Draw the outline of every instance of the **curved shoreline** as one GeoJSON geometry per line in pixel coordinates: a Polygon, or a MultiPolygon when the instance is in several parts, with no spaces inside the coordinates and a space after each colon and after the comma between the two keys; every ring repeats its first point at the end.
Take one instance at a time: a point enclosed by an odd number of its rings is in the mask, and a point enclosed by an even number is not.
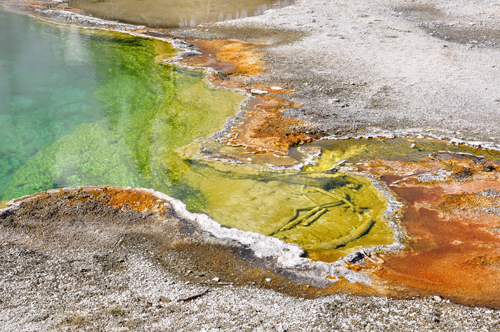
{"type": "MultiPolygon", "coordinates": [[[[74,309],[69,310],[74,316],[50,308],[53,303],[49,296],[38,298],[35,307],[41,314],[37,316],[28,311],[22,311],[23,304],[12,305],[11,297],[7,296],[3,309],[7,331],[29,326],[42,329],[49,324],[52,328],[76,324],[97,328],[97,321],[109,322],[109,330],[120,330],[122,317],[109,314],[114,304],[131,306],[124,310],[126,319],[135,319],[137,326],[161,328],[175,328],[186,331],[199,329],[203,327],[216,328],[230,330],[236,327],[214,322],[213,317],[217,317],[219,322],[232,319],[238,327],[267,330],[274,328],[288,328],[288,330],[343,329],[348,328],[359,329],[385,330],[390,327],[408,331],[418,328],[424,330],[433,328],[462,330],[483,328],[489,330],[498,328],[499,311],[482,308],[471,308],[451,303],[439,297],[431,297],[402,300],[386,299],[378,297],[359,297],[347,294],[330,296],[308,301],[290,297],[271,291],[252,286],[222,289],[224,286],[193,302],[184,304],[175,304],[175,299],[201,290],[202,285],[184,285],[185,280],[182,276],[179,282],[173,274],[167,274],[167,280],[177,280],[177,285],[159,284],[160,278],[152,259],[145,258],[136,265],[143,268],[141,276],[149,276],[152,281],[153,288],[157,293],[152,292],[143,284],[136,285],[135,294],[142,299],[135,304],[128,304],[134,293],[126,290],[127,300],[107,293],[94,303],[95,314],[84,305],[71,299],[65,302],[82,306],[82,310],[74,309]],[[150,301],[156,309],[157,304],[164,307],[157,309],[161,318],[150,313],[141,321],[141,314],[151,307],[150,301]],[[166,290],[171,293],[165,295],[171,302],[162,314],[165,304],[159,297],[166,290]],[[253,317],[240,316],[238,314],[252,309],[253,317]],[[260,310],[255,311],[244,303],[246,299],[260,310]],[[194,319],[183,325],[182,321],[186,316],[194,319]],[[269,318],[277,314],[281,316],[277,321],[269,318]],[[19,317],[27,317],[24,321],[19,322],[19,317]],[[380,322],[384,325],[377,325],[370,322],[380,322]],[[388,311],[392,314],[380,314],[388,311]],[[44,319],[46,311],[49,315],[44,319]],[[362,319],[357,316],[360,312],[362,319]]],[[[22,251],[24,246],[3,235],[5,249],[8,243],[19,252],[15,262],[20,265],[32,254],[22,251]]],[[[23,289],[22,278],[17,281],[9,279],[4,281],[18,290],[23,289]]],[[[51,261],[54,267],[65,262],[53,256],[51,261]]],[[[78,287],[68,287],[68,294],[79,292],[78,287]]],[[[15,267],[4,263],[6,271],[15,271],[15,267]]],[[[54,292],[60,296],[64,296],[65,291],[61,289],[54,292]]],[[[35,276],[25,279],[35,282],[39,277],[35,276]]],[[[52,265],[42,265],[51,273],[52,265]]],[[[42,286],[39,294],[45,294],[45,290],[42,286]]],[[[93,263],[92,268],[96,268],[97,263],[93,263]]],[[[129,274],[132,279],[137,275],[129,274]]]]}
{"type": "Polygon", "coordinates": [[[99,323],[106,322],[108,330],[119,330],[124,327],[149,329],[153,328],[195,331],[201,328],[219,328],[227,331],[238,328],[269,330],[275,327],[287,328],[292,331],[311,331],[345,327],[364,329],[367,321],[383,322],[383,326],[372,325],[372,329],[381,331],[392,325],[402,331],[435,327],[445,329],[458,323],[464,328],[494,328],[500,311],[462,306],[432,295],[401,300],[376,296],[360,296],[348,294],[373,294],[371,288],[363,285],[364,275],[334,264],[314,263],[298,256],[300,248],[262,235],[223,228],[204,215],[194,215],[186,210],[183,203],[150,190],[103,187],[58,189],[19,199],[9,207],[0,211],[0,236],[3,240],[0,249],[3,258],[0,269],[3,275],[0,310],[5,331],[33,328],[41,330],[64,328],[96,328],[99,323]],[[348,273],[336,283],[318,281],[318,274],[328,275],[333,270],[348,273]],[[285,255],[280,264],[272,257],[281,250],[285,255]],[[245,242],[243,246],[232,240],[235,234],[245,242]],[[194,300],[181,300],[193,295],[204,293],[194,300]],[[252,255],[251,245],[263,256],[252,255]],[[355,284],[345,280],[351,276],[356,277],[355,284]],[[362,315],[362,320],[352,314],[352,310],[362,315]],[[280,312],[276,319],[269,318],[280,312]],[[252,315],[244,315],[249,309],[252,315]],[[383,310],[393,312],[389,316],[383,310]]]}
{"type": "MultiPolygon", "coordinates": [[[[165,36],[160,37],[142,32],[147,27],[109,21],[63,10],[43,9],[35,9],[38,14],[33,17],[40,18],[40,13],[43,19],[60,23],[107,30],[114,30],[145,38],[151,38],[169,42],[177,49],[183,50],[180,54],[165,61],[166,62],[190,68],[198,68],[200,67],[186,65],[180,61],[193,56],[198,56],[202,54],[197,50],[195,45],[190,44],[185,41],[165,36]]],[[[399,219],[401,218],[403,206],[385,184],[366,173],[358,173],[369,178],[376,188],[385,196],[389,203],[384,216],[385,220],[395,232],[395,243],[392,245],[359,250],[350,255],[354,256],[386,250],[390,252],[404,249],[403,243],[408,241],[399,219]]],[[[343,136],[338,135],[321,137],[320,140],[330,139],[335,140],[369,138],[385,138],[406,137],[429,138],[469,146],[483,147],[487,149],[500,150],[500,147],[490,143],[467,141],[445,138],[431,134],[422,135],[420,130],[416,130],[418,134],[409,130],[399,130],[394,132],[368,133],[343,136]]],[[[238,120],[243,118],[244,113],[252,94],[248,93],[249,98],[244,101],[238,114],[226,121],[223,129],[209,137],[216,139],[228,133],[238,120]]],[[[296,260],[294,264],[286,262],[292,262],[300,257],[301,253],[295,253],[296,258],[292,259],[282,252],[271,255],[287,268],[300,265],[296,260]]],[[[350,273],[337,271],[330,276],[344,276],[353,281],[357,279],[351,276],[347,277],[350,273]]],[[[214,69],[203,65],[202,68],[209,74],[214,74],[214,69]]],[[[257,255],[261,255],[261,249],[258,245],[254,248],[257,255]]],[[[284,167],[276,168],[282,170],[298,168],[294,166],[290,168],[284,167]]],[[[181,215],[188,212],[185,208],[178,211],[181,215]]],[[[240,242],[245,237],[235,235],[240,242]]],[[[170,197],[159,192],[165,200],[170,197]]],[[[190,218],[200,218],[195,214],[191,214],[190,218]]],[[[343,259],[340,259],[337,263],[342,265],[343,259]]],[[[214,235],[220,231],[212,230],[214,235]]],[[[234,85],[226,88],[235,89],[234,85]]],[[[368,278],[363,282],[369,284],[368,278]]],[[[323,279],[329,274],[323,274],[323,279]]],[[[328,271],[330,268],[322,268],[328,271]]],[[[267,166],[276,169],[268,164],[267,166]]]]}
{"type": "Polygon", "coordinates": [[[87,191],[107,189],[115,189],[141,193],[146,192],[167,203],[173,208],[177,217],[196,223],[205,232],[216,238],[226,241],[235,241],[252,251],[255,256],[264,259],[272,259],[274,268],[289,270],[304,280],[308,279],[317,287],[324,287],[341,279],[346,279],[353,283],[362,283],[368,286],[372,286],[372,277],[367,274],[358,273],[345,267],[345,262],[350,262],[353,258],[366,257],[376,253],[385,253],[398,252],[404,248],[403,243],[407,241],[398,219],[404,207],[390,191],[385,184],[373,178],[366,174],[356,173],[370,178],[375,187],[388,199],[388,206],[384,214],[384,221],[395,231],[395,244],[360,249],[332,263],[311,260],[303,257],[304,251],[300,246],[282,241],[276,238],[257,233],[231,228],[226,228],[205,214],[191,213],[183,202],[153,189],[125,187],[100,186],[94,187],[73,187],[58,189],[53,189],[16,198],[6,203],[8,207],[0,210],[0,216],[8,216],[16,210],[25,202],[36,201],[38,196],[55,195],[72,191],[87,191]]]}
{"type": "MultiPolygon", "coordinates": [[[[321,287],[339,280],[339,277],[346,279],[353,283],[360,282],[367,285],[371,285],[370,277],[345,268],[344,263],[354,257],[369,255],[376,252],[392,252],[399,251],[404,248],[403,242],[407,241],[406,236],[401,229],[401,224],[396,221],[402,206],[388,189],[386,185],[367,174],[356,173],[370,179],[379,192],[387,198],[388,204],[383,221],[388,223],[395,233],[394,243],[390,245],[361,249],[354,252],[347,257],[339,259],[336,263],[313,262],[309,259],[301,257],[304,252],[298,246],[286,243],[278,239],[255,233],[241,231],[236,229],[228,230],[205,215],[193,214],[188,211],[184,203],[152,189],[135,188],[133,190],[148,191],[172,204],[178,214],[186,219],[198,222],[204,230],[217,237],[236,241],[250,248],[259,257],[267,257],[276,260],[280,267],[299,271],[310,270],[311,278],[321,278],[313,283],[321,287]]],[[[177,49],[184,50],[175,57],[167,59],[165,62],[189,68],[198,68],[179,62],[184,59],[193,56],[202,55],[194,47],[184,41],[165,37],[152,36],[139,31],[146,27],[107,21],[102,19],[90,18],[81,14],[49,9],[45,10],[37,10],[50,18],[42,17],[50,22],[81,26],[106,30],[112,30],[117,29],[121,32],[144,38],[151,38],[169,42],[177,49]],[[53,17],[55,13],[59,15],[57,19],[53,17]],[[62,17],[65,22],[61,22],[62,17]]],[[[210,137],[221,136],[223,131],[228,131],[232,123],[244,114],[244,108],[248,105],[248,101],[253,95],[248,93],[249,98],[240,105],[240,112],[234,117],[227,120],[222,130],[210,137]]],[[[202,67],[208,74],[213,73],[213,69],[209,67],[202,67]]],[[[60,192],[55,189],[46,191],[49,195],[60,192]]],[[[27,197],[22,197],[11,201],[21,201],[27,197]]],[[[29,15],[39,19],[39,15],[29,15]]],[[[36,197],[37,193],[29,196],[36,197]]],[[[17,205],[14,202],[13,208],[17,205]]]]}
{"type": "MultiPolygon", "coordinates": [[[[172,44],[174,48],[182,50],[177,56],[165,60],[165,62],[188,68],[206,70],[208,80],[216,86],[239,91],[244,93],[248,88],[239,88],[233,85],[216,84],[212,75],[218,73],[214,68],[209,66],[190,65],[184,62],[185,59],[202,55],[194,44],[187,43],[187,38],[178,35],[183,30],[175,29],[168,30],[162,29],[155,29],[129,24],[106,20],[74,12],[62,10],[36,8],[34,14],[30,8],[21,5],[18,10],[9,9],[16,12],[20,11],[30,16],[58,24],[76,25],[82,28],[94,28],[106,30],[116,30],[136,36],[161,40],[172,44]],[[163,36],[155,36],[150,33],[158,33],[163,36]]],[[[500,151],[500,145],[493,141],[470,139],[461,135],[456,135],[452,130],[445,128],[404,128],[389,130],[372,126],[361,130],[357,129],[352,133],[347,135],[337,134],[331,135],[327,133],[321,136],[318,140],[328,140],[370,138],[423,138],[442,141],[457,145],[462,145],[490,150],[500,151]]],[[[250,100],[259,96],[246,91],[249,98],[243,102],[235,116],[228,119],[224,124],[224,128],[209,137],[218,140],[222,137],[228,135],[238,122],[243,120],[250,100]]],[[[242,19],[226,22],[214,23],[202,25],[236,25],[242,19]]],[[[303,92],[295,90],[293,95],[297,95],[300,99],[303,92]]],[[[253,17],[248,20],[259,20],[259,17],[253,17]]],[[[308,105],[303,105],[303,109],[308,109],[308,105]]],[[[300,3],[289,7],[296,7],[300,3]]],[[[274,75],[266,73],[267,76],[274,75]]]]}

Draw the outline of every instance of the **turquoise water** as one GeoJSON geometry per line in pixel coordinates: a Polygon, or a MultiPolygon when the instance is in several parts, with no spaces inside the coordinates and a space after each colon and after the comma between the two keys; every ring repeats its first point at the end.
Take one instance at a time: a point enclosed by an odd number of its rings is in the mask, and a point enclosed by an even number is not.
{"type": "Polygon", "coordinates": [[[176,187],[188,167],[173,151],[177,148],[209,134],[233,114],[244,96],[238,93],[212,87],[206,80],[203,72],[180,68],[158,63],[155,59],[176,54],[170,44],[152,39],[140,38],[121,33],[87,30],[44,23],[24,16],[0,11],[0,201],[51,188],[80,185],[112,185],[150,187],[184,198],[189,193],[196,195],[196,190],[191,190],[188,183],[176,187]]]}

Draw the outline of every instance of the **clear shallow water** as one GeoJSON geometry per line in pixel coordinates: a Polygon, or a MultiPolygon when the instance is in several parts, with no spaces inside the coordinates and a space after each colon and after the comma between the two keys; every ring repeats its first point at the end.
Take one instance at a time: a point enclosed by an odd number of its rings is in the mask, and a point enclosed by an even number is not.
{"type": "MultiPolygon", "coordinates": [[[[154,62],[156,58],[175,54],[170,44],[152,39],[139,38],[124,34],[64,27],[35,21],[25,16],[0,11],[0,162],[0,201],[50,188],[79,185],[96,185],[101,184],[152,187],[172,194],[185,169],[185,164],[173,153],[174,149],[191,142],[196,138],[206,136],[233,114],[244,96],[236,92],[212,87],[201,71],[186,70],[154,62]]],[[[190,191],[184,185],[180,191],[190,191]]],[[[177,197],[186,196],[178,192],[177,197]]]]}
{"type": "MultiPolygon", "coordinates": [[[[334,260],[341,254],[355,250],[360,245],[371,246],[391,243],[393,233],[382,220],[386,200],[366,178],[347,174],[329,174],[320,168],[301,173],[297,172],[284,173],[193,159],[186,156],[195,139],[208,136],[223,124],[228,117],[234,115],[245,96],[239,93],[210,86],[202,72],[160,64],[154,60],[175,54],[169,43],[112,32],[88,30],[49,24],[15,14],[0,11],[0,161],[0,201],[52,188],[86,185],[106,185],[154,188],[184,201],[191,210],[204,212],[225,226],[275,236],[289,242],[298,243],[310,251],[333,252],[327,259],[334,260]],[[341,244],[337,240],[348,239],[341,244]]],[[[326,163],[336,161],[333,155],[326,163]]]]}
{"type": "Polygon", "coordinates": [[[206,23],[224,21],[234,19],[260,15],[270,9],[276,9],[294,4],[294,0],[149,0],[145,1],[129,0],[70,0],[70,6],[82,9],[94,15],[105,19],[118,20],[125,22],[137,24],[141,24],[153,27],[194,27],[199,24],[206,23]]]}

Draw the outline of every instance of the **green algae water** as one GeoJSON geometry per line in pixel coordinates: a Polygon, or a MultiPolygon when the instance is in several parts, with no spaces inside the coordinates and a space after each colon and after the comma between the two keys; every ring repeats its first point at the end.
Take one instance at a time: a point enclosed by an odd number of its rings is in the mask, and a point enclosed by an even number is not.
{"type": "Polygon", "coordinates": [[[210,171],[193,173],[192,181],[205,195],[206,207],[200,211],[209,215],[215,220],[226,226],[273,236],[287,242],[298,244],[307,251],[309,257],[333,262],[342,256],[365,246],[387,245],[393,243],[394,232],[384,221],[384,215],[387,205],[385,197],[375,189],[370,180],[363,176],[348,174],[319,171],[288,173],[260,172],[242,169],[236,170],[234,166],[224,165],[207,169],[210,171]],[[206,181],[203,177],[208,174],[217,181],[206,181]],[[231,177],[223,175],[230,171],[231,177]]]}
{"type": "Polygon", "coordinates": [[[144,187],[161,191],[185,202],[190,210],[204,212],[225,226],[274,236],[288,242],[299,244],[313,256],[316,251],[322,253],[322,259],[333,260],[362,246],[386,245],[393,242],[393,232],[383,220],[386,204],[385,197],[363,176],[328,172],[321,166],[337,160],[325,154],[320,164],[304,172],[277,172],[269,169],[241,166],[188,157],[183,151],[188,150],[196,139],[208,136],[221,127],[227,118],[235,114],[239,105],[247,97],[240,93],[213,87],[206,79],[203,72],[167,65],[158,61],[175,53],[170,44],[162,41],[113,32],[90,30],[44,23],[24,16],[0,11],[0,201],[49,189],[71,186],[102,185],[144,187]]]}
{"type": "Polygon", "coordinates": [[[51,188],[80,185],[96,185],[101,184],[157,188],[180,198],[193,197],[188,186],[176,187],[187,167],[173,152],[175,148],[191,142],[196,138],[208,135],[236,111],[238,104],[245,98],[242,94],[212,87],[201,71],[188,70],[159,63],[155,60],[175,54],[170,44],[158,40],[136,37],[126,34],[65,27],[35,21],[25,16],[0,11],[0,74],[0,201],[51,188]]]}

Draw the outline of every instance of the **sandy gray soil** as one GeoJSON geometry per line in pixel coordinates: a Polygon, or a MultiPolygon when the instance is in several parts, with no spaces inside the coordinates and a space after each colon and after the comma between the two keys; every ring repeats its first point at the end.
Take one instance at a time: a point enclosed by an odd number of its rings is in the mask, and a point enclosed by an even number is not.
{"type": "MultiPolygon", "coordinates": [[[[160,233],[172,232],[177,241],[197,241],[221,246],[229,253],[232,247],[246,249],[236,244],[211,242],[203,235],[199,240],[179,224],[183,222],[170,215],[171,226],[155,223],[154,217],[105,212],[99,218],[94,214],[84,218],[62,209],[51,214],[24,212],[19,215],[2,215],[0,231],[0,327],[1,331],[78,330],[259,331],[423,331],[427,330],[494,331],[499,329],[500,311],[483,308],[471,308],[432,297],[401,300],[379,297],[362,297],[343,294],[311,299],[288,295],[282,290],[267,285],[265,278],[285,278],[289,288],[300,287],[292,281],[271,271],[258,275],[255,284],[239,284],[218,265],[213,267],[197,262],[195,253],[189,254],[172,244],[159,253],[158,243],[164,246],[173,240],[161,238],[160,233]],[[211,290],[197,299],[176,302],[181,298],[207,290],[211,290]],[[215,276],[236,284],[207,285],[215,276]],[[126,224],[132,220],[146,220],[131,227],[126,224]],[[103,220],[115,221],[113,226],[103,220]]],[[[347,127],[352,134],[397,130],[500,143],[500,48],[500,5],[495,1],[319,1],[297,1],[296,5],[256,17],[172,32],[180,37],[266,39],[269,45],[263,48],[266,59],[271,66],[269,73],[254,80],[289,86],[297,91],[291,98],[303,104],[303,108],[289,109],[287,116],[305,119],[327,135],[347,127]]],[[[248,268],[263,269],[257,261],[248,268]]],[[[88,18],[88,25],[96,25],[92,18],[88,18]]]]}
{"type": "Polygon", "coordinates": [[[279,269],[276,261],[255,256],[248,248],[230,240],[218,239],[204,230],[198,222],[184,220],[170,203],[154,199],[153,205],[162,207],[157,213],[135,211],[127,204],[114,207],[109,206],[114,196],[106,189],[90,190],[83,188],[40,194],[0,212],[0,326],[2,331],[74,330],[103,331],[339,331],[425,331],[429,330],[492,331],[500,329],[500,311],[462,306],[434,296],[401,300],[379,297],[363,297],[345,294],[314,298],[317,288],[309,286],[292,272],[279,269]]]}
{"type": "MultiPolygon", "coordinates": [[[[217,36],[232,37],[250,40],[262,37],[272,44],[265,49],[267,62],[274,68],[266,78],[270,82],[289,85],[298,91],[294,99],[305,105],[303,109],[290,110],[288,115],[310,121],[327,133],[334,133],[336,128],[350,125],[359,132],[376,132],[380,128],[384,130],[405,130],[415,132],[429,131],[437,135],[474,140],[499,142],[500,132],[496,124],[500,119],[500,75],[500,4],[495,1],[322,1],[299,1],[296,5],[249,19],[222,23],[208,28],[217,36]]],[[[199,36],[198,31],[182,32],[187,36],[199,36]]]]}

